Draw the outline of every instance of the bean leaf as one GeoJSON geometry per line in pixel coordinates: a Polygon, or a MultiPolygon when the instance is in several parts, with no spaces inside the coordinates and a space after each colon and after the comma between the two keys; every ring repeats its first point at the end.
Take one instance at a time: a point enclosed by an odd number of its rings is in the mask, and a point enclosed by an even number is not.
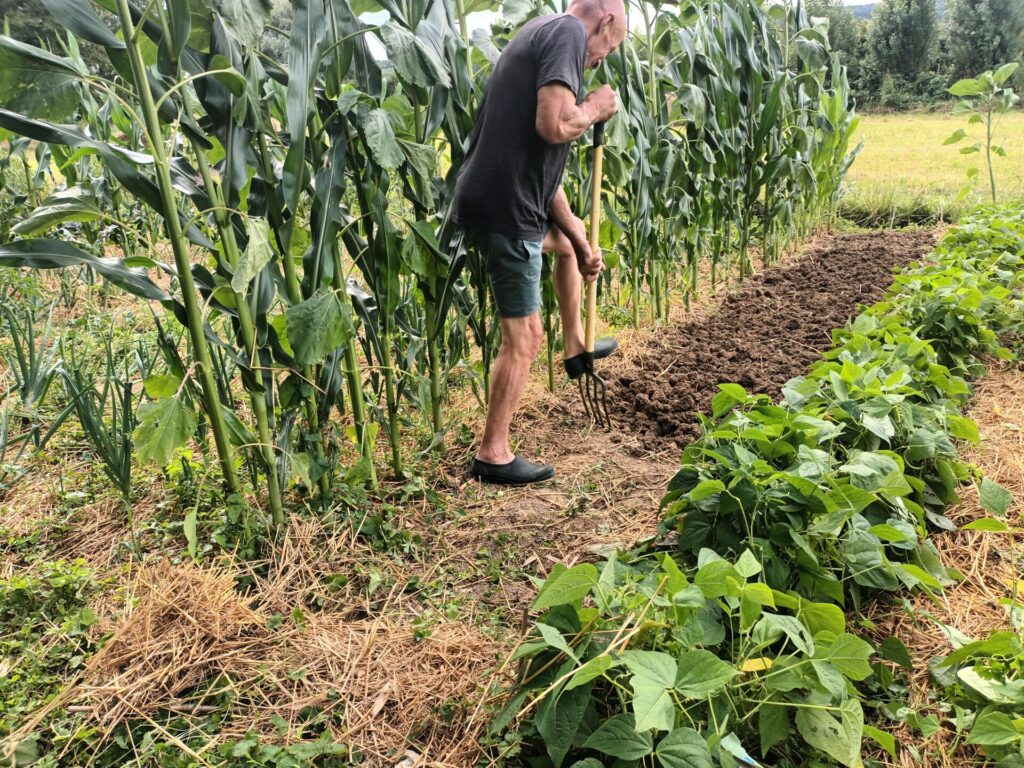
{"type": "Polygon", "coordinates": [[[584,748],[593,749],[607,755],[625,760],[637,760],[651,754],[653,747],[653,740],[649,731],[637,732],[635,718],[630,714],[619,714],[605,721],[584,743],[584,748]]]}

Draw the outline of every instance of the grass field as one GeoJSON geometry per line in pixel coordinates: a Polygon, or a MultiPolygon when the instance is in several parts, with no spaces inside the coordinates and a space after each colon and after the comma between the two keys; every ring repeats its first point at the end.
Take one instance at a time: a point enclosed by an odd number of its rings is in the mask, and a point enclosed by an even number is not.
{"type": "MultiPolygon", "coordinates": [[[[959,150],[970,143],[967,139],[956,145],[944,146],[943,141],[958,128],[966,125],[966,119],[945,114],[897,114],[893,115],[864,115],[854,141],[863,140],[864,145],[849,174],[850,192],[843,205],[843,214],[867,225],[946,219],[954,221],[968,206],[989,200],[988,180],[983,154],[961,155],[959,150]],[[972,167],[979,168],[979,175],[970,182],[970,192],[963,200],[958,198],[967,181],[966,171],[972,167]]],[[[995,143],[1005,147],[1008,156],[995,158],[996,184],[1000,199],[1024,196],[1024,111],[1001,117],[997,124],[995,143]]],[[[981,126],[971,126],[980,136],[981,126]]]]}

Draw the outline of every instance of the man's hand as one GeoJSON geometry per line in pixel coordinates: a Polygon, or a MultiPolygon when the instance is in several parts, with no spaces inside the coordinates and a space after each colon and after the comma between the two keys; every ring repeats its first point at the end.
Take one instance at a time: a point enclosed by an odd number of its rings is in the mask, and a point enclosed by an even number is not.
{"type": "Polygon", "coordinates": [[[577,264],[580,272],[586,282],[593,282],[604,271],[605,267],[601,250],[591,250],[589,244],[585,244],[584,249],[576,248],[577,264]]]}
{"type": "Polygon", "coordinates": [[[618,100],[615,92],[609,85],[605,84],[586,95],[583,103],[589,111],[593,123],[606,122],[618,111],[618,100]]]}

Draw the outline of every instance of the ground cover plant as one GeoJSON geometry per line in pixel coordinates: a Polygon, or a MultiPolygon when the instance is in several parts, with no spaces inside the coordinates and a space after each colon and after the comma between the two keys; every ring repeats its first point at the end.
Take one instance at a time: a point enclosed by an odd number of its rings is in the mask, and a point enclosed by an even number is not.
{"type": "MultiPolygon", "coordinates": [[[[780,403],[732,384],[722,384],[700,440],[688,446],[662,505],[664,538],[599,563],[556,568],[545,580],[532,607],[542,616],[511,659],[520,663],[517,688],[496,728],[509,728],[507,749],[531,754],[534,765],[752,765],[861,764],[861,739],[869,738],[896,758],[893,736],[864,723],[863,702],[898,697],[892,671],[879,660],[903,663],[907,650],[893,637],[876,647],[848,632],[842,609],[856,610],[887,592],[941,590],[961,575],[944,565],[928,535],[951,525],[943,513],[973,472],[958,457],[954,440],[977,440],[976,426],[961,413],[984,355],[1014,356],[1003,344],[1019,337],[1024,292],[1017,266],[1024,251],[1024,218],[1017,210],[993,209],[975,215],[944,238],[929,258],[903,272],[886,297],[835,335],[836,346],[808,374],[785,385],[780,403]],[[991,301],[947,301],[943,293],[969,297],[973,292],[996,297],[991,301]]],[[[1019,636],[1011,630],[968,644],[933,665],[940,688],[957,703],[969,742],[1013,763],[1022,735],[1015,666],[1021,657],[1019,636]]],[[[977,480],[983,506],[995,516],[972,524],[976,529],[1007,530],[1008,493],[987,478],[977,480]]]]}

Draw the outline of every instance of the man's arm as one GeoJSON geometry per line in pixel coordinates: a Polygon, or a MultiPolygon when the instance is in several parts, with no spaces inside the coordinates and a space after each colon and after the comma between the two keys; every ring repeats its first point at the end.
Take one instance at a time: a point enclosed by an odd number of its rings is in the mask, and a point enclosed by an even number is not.
{"type": "Polygon", "coordinates": [[[589,93],[581,103],[577,106],[575,96],[569,88],[559,83],[552,83],[537,89],[537,100],[536,130],[541,139],[552,145],[568,143],[582,136],[594,123],[606,121],[614,115],[617,110],[617,101],[614,91],[606,84],[589,93]]]}
{"type": "Polygon", "coordinates": [[[548,210],[552,221],[568,238],[576,253],[578,267],[581,274],[589,281],[597,277],[603,269],[603,260],[600,251],[591,251],[584,224],[572,212],[563,188],[559,187],[548,210]]]}

